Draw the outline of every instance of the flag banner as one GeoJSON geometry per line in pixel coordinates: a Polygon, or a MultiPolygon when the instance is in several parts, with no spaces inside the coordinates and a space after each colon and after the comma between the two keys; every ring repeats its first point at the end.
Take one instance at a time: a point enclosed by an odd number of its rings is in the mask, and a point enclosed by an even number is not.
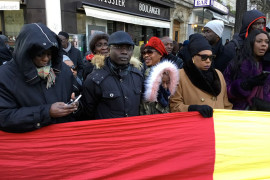
{"type": "Polygon", "coordinates": [[[12,133],[0,132],[0,169],[1,179],[118,179],[192,179],[196,180],[221,179],[270,179],[270,141],[270,113],[259,112],[214,110],[214,118],[203,118],[198,112],[174,113],[101,120],[83,121],[51,125],[32,132],[17,134],[12,133]]]}

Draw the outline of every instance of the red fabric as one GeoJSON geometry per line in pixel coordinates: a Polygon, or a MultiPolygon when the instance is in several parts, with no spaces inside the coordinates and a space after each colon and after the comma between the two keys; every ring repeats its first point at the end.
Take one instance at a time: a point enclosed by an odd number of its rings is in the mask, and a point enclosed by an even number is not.
{"type": "Polygon", "coordinates": [[[151,37],[148,42],[145,46],[145,47],[149,46],[155,49],[163,56],[168,54],[166,50],[164,45],[160,39],[156,37],[151,37]]]}
{"type": "Polygon", "coordinates": [[[0,169],[1,179],[50,179],[110,179],[167,179],[171,180],[176,179],[193,179],[204,180],[213,179],[215,152],[214,126],[212,118],[204,118],[196,112],[190,112],[186,113],[176,113],[125,118],[90,121],[83,121],[53,125],[28,133],[16,134],[0,132],[0,169]]]}
{"type": "Polygon", "coordinates": [[[86,60],[91,61],[93,59],[94,55],[92,52],[90,55],[89,53],[86,57],[86,60]]]}

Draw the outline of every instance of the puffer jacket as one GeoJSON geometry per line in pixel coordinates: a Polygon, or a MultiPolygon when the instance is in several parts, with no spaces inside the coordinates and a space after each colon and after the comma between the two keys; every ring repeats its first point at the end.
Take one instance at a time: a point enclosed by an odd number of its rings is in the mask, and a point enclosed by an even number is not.
{"type": "Polygon", "coordinates": [[[56,34],[54,33],[44,25],[35,23],[24,25],[17,39],[14,54],[14,60],[12,60],[0,67],[0,129],[4,131],[13,132],[23,132],[30,131],[55,123],[67,122],[76,120],[72,116],[68,116],[60,118],[50,118],[50,108],[53,103],[58,102],[67,102],[70,100],[73,88],[74,77],[69,67],[62,62],[61,45],[60,40],[56,34]],[[46,86],[46,80],[41,79],[38,75],[36,67],[32,61],[35,54],[51,47],[54,49],[52,56],[51,65],[56,75],[56,83],[47,89],[46,86]]]}

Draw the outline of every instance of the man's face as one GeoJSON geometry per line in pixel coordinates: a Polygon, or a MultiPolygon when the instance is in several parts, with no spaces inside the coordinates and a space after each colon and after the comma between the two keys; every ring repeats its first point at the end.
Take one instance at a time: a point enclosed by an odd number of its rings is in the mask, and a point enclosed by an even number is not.
{"type": "Polygon", "coordinates": [[[68,46],[68,39],[65,37],[61,35],[58,35],[59,39],[60,37],[61,43],[63,48],[67,48],[68,46]]]}
{"type": "Polygon", "coordinates": [[[133,53],[133,46],[131,45],[111,45],[110,48],[110,55],[111,61],[120,66],[123,65],[127,65],[129,62],[133,53]]]}
{"type": "Polygon", "coordinates": [[[259,29],[263,30],[266,25],[265,19],[264,18],[260,18],[262,19],[259,19],[252,24],[251,26],[251,30],[258,29],[259,29]]]}
{"type": "Polygon", "coordinates": [[[51,59],[52,54],[51,49],[49,49],[42,51],[42,52],[34,57],[33,61],[36,67],[43,67],[49,65],[49,63],[51,59]]]}
{"type": "Polygon", "coordinates": [[[218,43],[219,38],[210,28],[206,27],[203,29],[203,36],[206,38],[210,45],[214,45],[217,41],[218,43]]]}
{"type": "Polygon", "coordinates": [[[168,37],[164,37],[163,39],[162,37],[162,41],[165,47],[168,54],[171,54],[173,49],[173,43],[172,39],[168,37]]]}

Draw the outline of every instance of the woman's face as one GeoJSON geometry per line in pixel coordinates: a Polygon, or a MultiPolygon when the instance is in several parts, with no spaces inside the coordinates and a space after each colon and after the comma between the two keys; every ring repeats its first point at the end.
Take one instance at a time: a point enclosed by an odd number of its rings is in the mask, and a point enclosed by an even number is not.
{"type": "Polygon", "coordinates": [[[253,49],[254,53],[254,55],[258,56],[261,57],[259,56],[264,56],[264,55],[268,49],[269,44],[269,40],[266,34],[262,33],[257,35],[255,40],[253,49]]]}
{"type": "Polygon", "coordinates": [[[194,64],[199,70],[206,71],[210,68],[212,61],[212,51],[208,50],[204,50],[202,51],[201,51],[196,55],[192,58],[194,64]]]}
{"type": "Polygon", "coordinates": [[[51,51],[50,49],[46,49],[48,50],[44,50],[41,54],[38,54],[38,55],[34,57],[33,61],[35,65],[35,66],[39,67],[43,67],[49,65],[49,63],[51,59],[51,51]]]}
{"type": "Polygon", "coordinates": [[[108,43],[106,39],[100,39],[100,40],[96,42],[95,47],[94,53],[96,54],[100,54],[106,56],[107,56],[109,52],[109,48],[108,43]]]}
{"type": "Polygon", "coordinates": [[[145,62],[146,66],[150,67],[155,65],[160,62],[161,58],[162,58],[161,54],[154,49],[145,49],[142,54],[143,56],[143,58],[145,62]]]}

